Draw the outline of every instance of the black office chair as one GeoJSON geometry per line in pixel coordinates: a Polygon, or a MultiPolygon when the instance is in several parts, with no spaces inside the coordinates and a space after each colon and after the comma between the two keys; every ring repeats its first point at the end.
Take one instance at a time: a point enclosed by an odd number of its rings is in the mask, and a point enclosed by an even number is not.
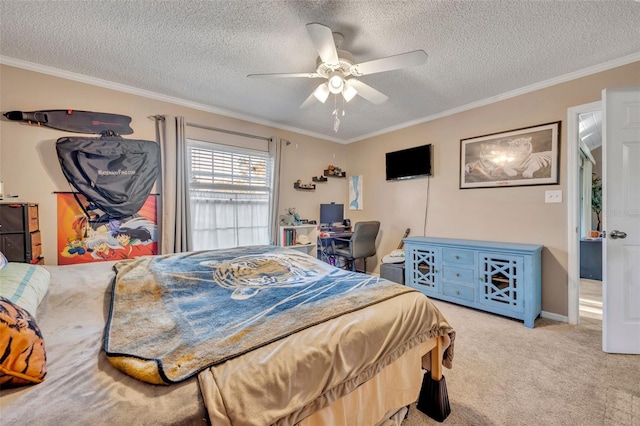
{"type": "Polygon", "coordinates": [[[358,259],[363,259],[363,272],[366,272],[366,258],[376,255],[376,248],[375,243],[377,235],[379,231],[380,225],[380,221],[366,221],[364,222],[357,222],[354,227],[353,233],[350,239],[335,238],[334,240],[340,241],[349,244],[343,247],[334,246],[332,251],[334,255],[343,257],[352,271],[356,271],[355,261],[358,259]]]}

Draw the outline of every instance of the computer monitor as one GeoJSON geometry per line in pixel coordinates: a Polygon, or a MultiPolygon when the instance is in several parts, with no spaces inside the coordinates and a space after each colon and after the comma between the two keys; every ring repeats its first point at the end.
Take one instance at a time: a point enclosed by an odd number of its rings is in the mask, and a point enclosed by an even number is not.
{"type": "Polygon", "coordinates": [[[344,220],[344,204],[339,204],[332,203],[330,204],[320,204],[320,224],[326,226],[330,227],[336,223],[342,224],[344,220]]]}

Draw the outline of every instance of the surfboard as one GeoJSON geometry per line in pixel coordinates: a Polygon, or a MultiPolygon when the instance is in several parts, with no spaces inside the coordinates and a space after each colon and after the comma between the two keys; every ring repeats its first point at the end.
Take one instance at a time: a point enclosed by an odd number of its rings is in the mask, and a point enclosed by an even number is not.
{"type": "Polygon", "coordinates": [[[59,130],[78,133],[85,133],[100,134],[110,131],[119,135],[125,135],[132,134],[133,130],[129,125],[131,121],[131,117],[117,114],[67,109],[68,110],[44,110],[28,112],[18,111],[11,111],[3,114],[8,120],[25,122],[34,125],[43,126],[59,130]]]}

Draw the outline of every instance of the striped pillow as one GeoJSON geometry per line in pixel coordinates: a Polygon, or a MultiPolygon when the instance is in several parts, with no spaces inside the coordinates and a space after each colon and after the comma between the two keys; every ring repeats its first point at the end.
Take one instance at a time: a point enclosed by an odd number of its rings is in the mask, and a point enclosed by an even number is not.
{"type": "Polygon", "coordinates": [[[41,266],[22,263],[9,262],[4,268],[0,269],[0,296],[4,297],[10,301],[26,310],[35,318],[36,314],[37,308],[47,292],[50,281],[50,272],[41,266]]]}
{"type": "Polygon", "coordinates": [[[4,268],[7,264],[8,262],[6,258],[0,250],[0,270],[4,268]]]}

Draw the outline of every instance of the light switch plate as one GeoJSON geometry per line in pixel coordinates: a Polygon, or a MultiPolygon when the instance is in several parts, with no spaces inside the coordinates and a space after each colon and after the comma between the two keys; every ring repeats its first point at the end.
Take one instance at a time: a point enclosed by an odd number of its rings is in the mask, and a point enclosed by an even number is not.
{"type": "Polygon", "coordinates": [[[548,190],[546,191],[545,192],[545,203],[562,203],[562,190],[548,190]]]}

